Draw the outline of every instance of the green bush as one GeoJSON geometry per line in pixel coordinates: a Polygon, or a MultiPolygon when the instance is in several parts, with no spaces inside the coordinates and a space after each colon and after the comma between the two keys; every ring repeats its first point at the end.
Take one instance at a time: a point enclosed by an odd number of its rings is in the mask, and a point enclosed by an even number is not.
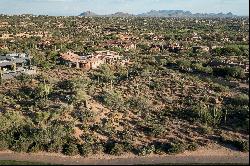
{"type": "Polygon", "coordinates": [[[35,143],[31,144],[28,150],[28,152],[30,152],[35,153],[40,151],[44,151],[44,147],[38,143],[33,142],[35,143]]]}
{"type": "Polygon", "coordinates": [[[11,147],[10,145],[10,150],[12,150],[18,152],[28,152],[29,148],[32,143],[31,140],[30,140],[26,138],[22,137],[17,140],[15,140],[13,141],[11,147]]]}
{"type": "Polygon", "coordinates": [[[138,152],[138,155],[143,156],[154,153],[155,151],[155,146],[153,145],[145,145],[147,146],[143,146],[139,147],[137,154],[138,152]]]}
{"type": "Polygon", "coordinates": [[[229,89],[227,86],[224,86],[220,84],[215,83],[211,85],[213,86],[212,87],[215,92],[224,92],[229,89]]]}
{"type": "Polygon", "coordinates": [[[198,129],[200,129],[200,133],[203,134],[212,134],[213,133],[213,129],[210,127],[206,125],[204,126],[202,126],[198,129]]]}
{"type": "Polygon", "coordinates": [[[49,152],[53,152],[57,153],[62,152],[63,148],[64,141],[60,140],[62,139],[56,139],[58,140],[53,140],[49,143],[48,144],[47,146],[46,144],[46,150],[49,152]]]}
{"type": "Polygon", "coordinates": [[[223,108],[224,116],[225,117],[226,117],[225,125],[229,127],[231,127],[235,130],[248,132],[249,130],[249,107],[247,105],[243,106],[240,105],[236,106],[238,105],[225,104],[223,108]]]}
{"type": "Polygon", "coordinates": [[[179,142],[173,142],[168,146],[170,146],[168,150],[167,151],[168,153],[173,154],[183,153],[185,150],[185,145],[183,143],[179,142]]]}
{"type": "Polygon", "coordinates": [[[241,79],[245,77],[245,74],[244,69],[243,69],[240,67],[226,67],[228,66],[225,67],[213,68],[213,74],[217,76],[227,77],[228,76],[235,78],[237,78],[241,79]]]}
{"type": "Polygon", "coordinates": [[[107,143],[106,146],[106,151],[108,154],[115,155],[119,156],[122,155],[123,151],[124,153],[124,148],[123,144],[118,143],[114,142],[109,142],[111,143],[107,143]]]}
{"type": "Polygon", "coordinates": [[[7,141],[3,139],[0,139],[0,151],[3,151],[8,149],[9,147],[9,145],[7,141]]]}
{"type": "Polygon", "coordinates": [[[198,148],[198,144],[194,143],[192,143],[187,146],[187,150],[192,151],[196,151],[198,148]]]}
{"type": "Polygon", "coordinates": [[[91,144],[87,143],[80,145],[78,145],[78,147],[80,155],[86,157],[92,154],[93,154],[93,149],[91,144]]]}
{"type": "Polygon", "coordinates": [[[104,150],[104,147],[103,143],[95,143],[93,146],[93,153],[95,154],[104,152],[105,148],[104,150]]]}
{"type": "Polygon", "coordinates": [[[196,64],[192,64],[191,67],[197,71],[203,73],[205,73],[209,74],[213,73],[213,69],[210,67],[209,66],[205,67],[200,63],[194,63],[196,64]]]}
{"type": "Polygon", "coordinates": [[[146,97],[140,96],[138,97],[132,97],[127,100],[129,101],[127,101],[130,108],[136,109],[141,111],[150,110],[151,107],[150,102],[146,97]]]}
{"type": "Polygon", "coordinates": [[[16,75],[16,79],[20,81],[20,82],[24,84],[29,82],[30,80],[31,82],[32,77],[30,75],[22,73],[23,74],[21,74],[17,76],[16,75]]]}
{"type": "Polygon", "coordinates": [[[249,152],[249,142],[247,141],[243,141],[235,140],[234,143],[235,146],[238,147],[239,150],[243,152],[249,152]]]}
{"type": "Polygon", "coordinates": [[[123,145],[124,151],[126,152],[133,151],[134,150],[134,146],[133,146],[132,142],[128,142],[126,141],[122,143],[123,145]]]}
{"type": "Polygon", "coordinates": [[[74,116],[79,119],[80,122],[87,122],[93,118],[94,116],[93,110],[92,112],[90,109],[86,108],[83,109],[79,109],[79,110],[75,112],[74,116]]]}
{"type": "Polygon", "coordinates": [[[66,143],[63,147],[63,152],[62,150],[63,154],[71,156],[74,156],[78,154],[78,148],[76,144],[71,142],[66,143]]]}
{"type": "Polygon", "coordinates": [[[124,105],[123,97],[122,96],[121,92],[117,91],[106,91],[102,96],[102,100],[104,104],[112,109],[118,110],[122,110],[124,105]]]}
{"type": "Polygon", "coordinates": [[[189,60],[181,59],[182,60],[177,60],[176,62],[179,68],[183,70],[186,70],[191,67],[191,62],[189,60]]]}
{"type": "Polygon", "coordinates": [[[231,98],[230,100],[230,104],[242,106],[247,105],[249,105],[249,96],[245,94],[241,94],[237,95],[231,98]]]}
{"type": "Polygon", "coordinates": [[[213,54],[217,56],[240,56],[245,55],[244,51],[245,47],[241,45],[230,45],[226,46],[222,48],[217,48],[213,50],[213,54]]]}
{"type": "Polygon", "coordinates": [[[155,147],[155,153],[158,154],[162,154],[167,153],[169,148],[170,148],[170,144],[169,143],[165,143],[156,141],[156,142],[153,143],[155,147]]]}
{"type": "Polygon", "coordinates": [[[159,137],[165,134],[165,130],[166,130],[164,126],[160,125],[153,125],[150,129],[149,133],[150,135],[155,137],[159,137]]]}
{"type": "Polygon", "coordinates": [[[220,140],[222,143],[229,144],[235,147],[239,150],[243,152],[248,152],[249,150],[249,141],[248,141],[237,139],[228,138],[227,136],[223,135],[221,135],[220,138],[220,140]]]}

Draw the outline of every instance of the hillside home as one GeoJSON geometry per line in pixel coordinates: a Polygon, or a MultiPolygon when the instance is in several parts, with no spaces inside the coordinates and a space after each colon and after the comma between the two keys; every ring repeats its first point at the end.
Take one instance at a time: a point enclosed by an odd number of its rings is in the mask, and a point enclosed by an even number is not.
{"type": "Polygon", "coordinates": [[[34,74],[36,73],[36,69],[32,65],[31,59],[32,57],[26,54],[22,53],[14,53],[10,54],[2,55],[0,57],[0,69],[3,75],[3,78],[7,78],[5,79],[11,78],[18,75],[22,73],[29,74],[34,74]]]}
{"type": "Polygon", "coordinates": [[[13,39],[14,37],[14,35],[12,34],[3,34],[1,35],[0,33],[0,39],[13,39]]]}
{"type": "Polygon", "coordinates": [[[87,70],[93,69],[97,69],[101,64],[106,64],[104,63],[111,64],[112,64],[121,60],[121,56],[117,53],[116,52],[107,50],[108,51],[97,51],[93,53],[94,54],[80,56],[74,53],[70,52],[64,53],[60,53],[60,58],[58,59],[58,63],[66,65],[70,67],[81,68],[87,70]]]}
{"type": "Polygon", "coordinates": [[[132,43],[134,42],[124,41],[114,40],[110,40],[108,41],[104,44],[105,49],[106,48],[107,49],[111,47],[115,47],[122,48],[126,51],[133,50],[131,49],[136,49],[136,44],[132,43]]]}

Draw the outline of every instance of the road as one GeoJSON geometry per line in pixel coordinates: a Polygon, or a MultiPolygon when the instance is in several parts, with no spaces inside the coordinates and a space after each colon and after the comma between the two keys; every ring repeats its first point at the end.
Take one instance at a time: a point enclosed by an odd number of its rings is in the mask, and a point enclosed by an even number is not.
{"type": "Polygon", "coordinates": [[[18,153],[8,152],[0,152],[0,160],[10,160],[21,161],[38,162],[55,164],[72,165],[127,165],[150,164],[207,164],[205,163],[214,164],[244,164],[249,165],[249,153],[244,153],[224,148],[218,148],[214,149],[201,149],[197,151],[193,152],[186,152],[182,154],[174,155],[166,155],[162,156],[156,155],[152,155],[145,157],[139,157],[131,154],[118,157],[104,156],[93,156],[89,158],[84,158],[79,156],[77,157],[68,157],[56,154],[39,153],[37,154],[18,153]]]}

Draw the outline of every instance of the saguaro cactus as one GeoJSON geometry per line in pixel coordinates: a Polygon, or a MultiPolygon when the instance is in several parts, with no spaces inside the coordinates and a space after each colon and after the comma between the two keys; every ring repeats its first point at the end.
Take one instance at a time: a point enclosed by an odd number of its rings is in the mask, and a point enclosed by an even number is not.
{"type": "Polygon", "coordinates": [[[0,86],[2,84],[3,80],[3,73],[1,67],[0,69],[0,86]]]}

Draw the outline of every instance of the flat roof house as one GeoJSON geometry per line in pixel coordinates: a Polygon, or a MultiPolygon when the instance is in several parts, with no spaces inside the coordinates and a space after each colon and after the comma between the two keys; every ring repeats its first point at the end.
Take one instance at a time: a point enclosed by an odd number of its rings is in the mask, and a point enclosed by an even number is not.
{"type": "Polygon", "coordinates": [[[105,63],[110,64],[116,62],[121,59],[121,56],[117,53],[113,51],[105,50],[107,51],[97,51],[93,53],[94,54],[80,56],[74,53],[70,52],[64,53],[60,53],[59,63],[62,64],[66,65],[70,67],[81,68],[88,70],[93,69],[97,69],[100,65],[105,63]]]}
{"type": "Polygon", "coordinates": [[[22,53],[14,53],[10,54],[0,55],[0,68],[2,75],[3,73],[3,78],[11,78],[18,75],[22,73],[31,74],[35,74],[36,72],[35,68],[31,66],[31,58],[29,55],[22,53]]]}

